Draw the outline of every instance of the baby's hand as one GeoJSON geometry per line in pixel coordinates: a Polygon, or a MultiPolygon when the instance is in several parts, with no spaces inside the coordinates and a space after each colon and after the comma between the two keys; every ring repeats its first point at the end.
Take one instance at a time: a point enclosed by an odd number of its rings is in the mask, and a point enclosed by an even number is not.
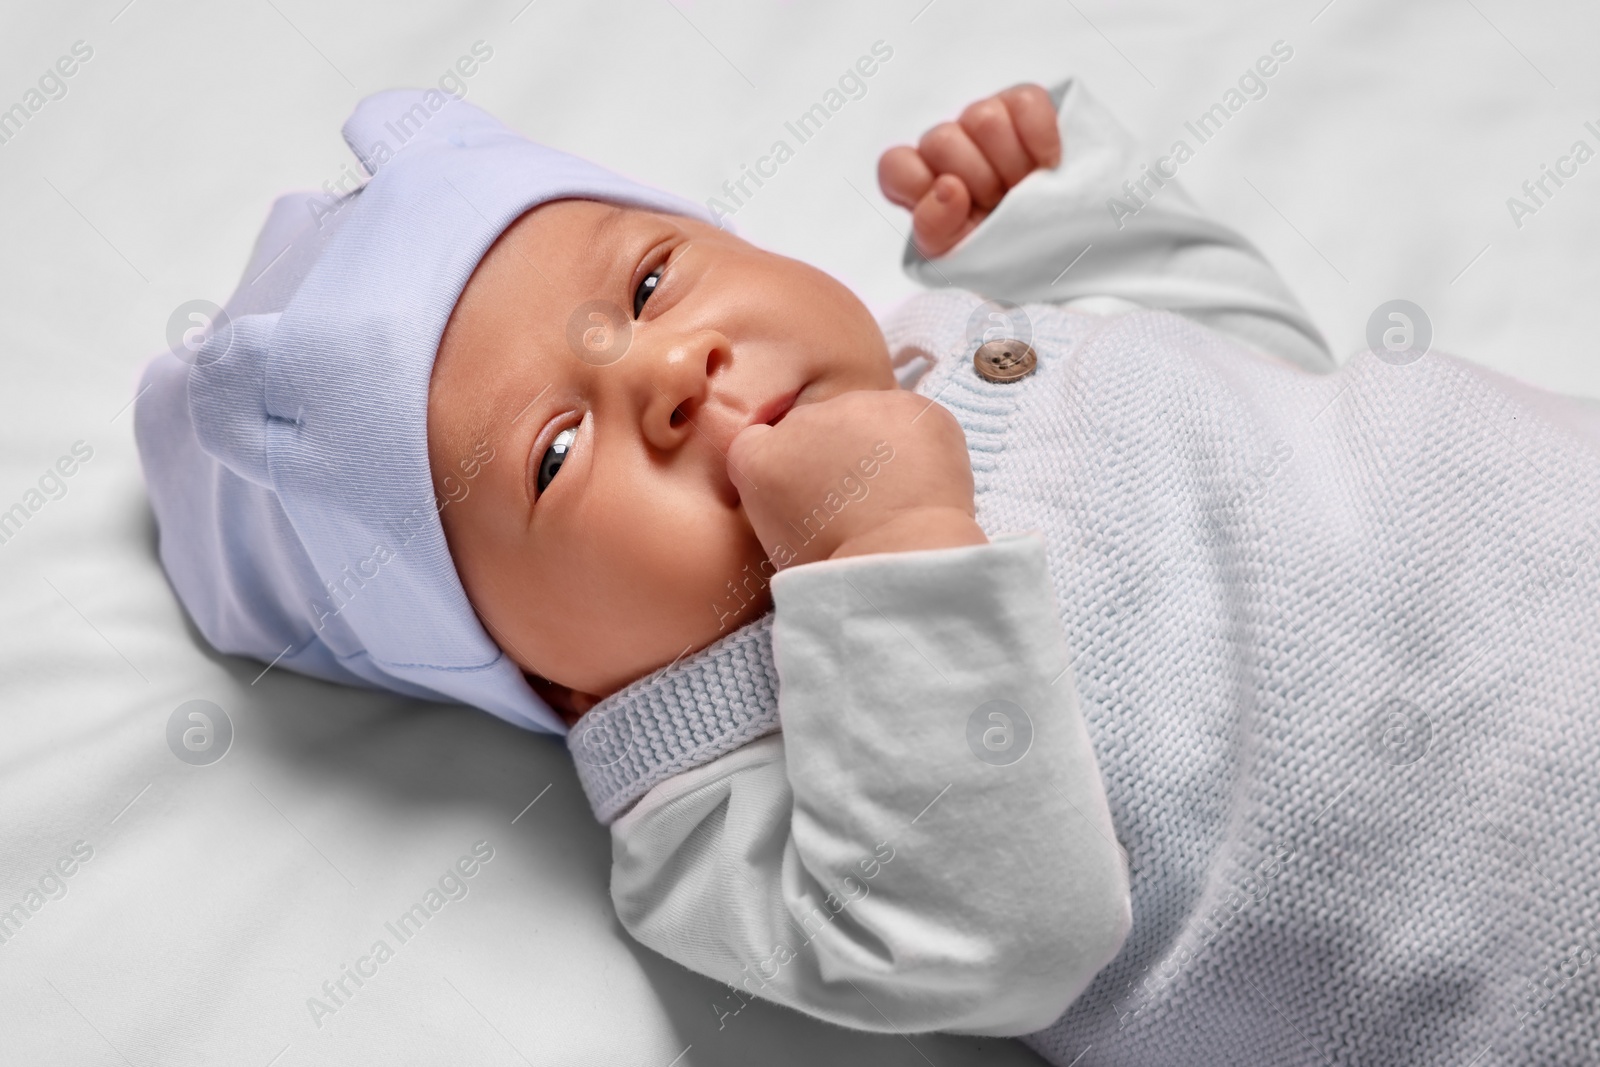
{"type": "Polygon", "coordinates": [[[913,243],[929,259],[947,252],[988,215],[1012,187],[1037,168],[1054,168],[1061,160],[1061,145],[1055,108],[1046,90],[1035,84],[1021,84],[967,106],[957,122],[941,123],[925,133],[917,147],[895,146],[881,156],[878,169],[880,186],[887,199],[913,211],[913,243]]]}
{"type": "Polygon", "coordinates": [[[975,521],[974,486],[962,427],[947,409],[908,390],[855,390],[793,409],[775,426],[759,424],[743,429],[728,448],[728,471],[740,493],[741,503],[769,557],[780,567],[851,555],[986,543],[987,537],[975,521]]]}

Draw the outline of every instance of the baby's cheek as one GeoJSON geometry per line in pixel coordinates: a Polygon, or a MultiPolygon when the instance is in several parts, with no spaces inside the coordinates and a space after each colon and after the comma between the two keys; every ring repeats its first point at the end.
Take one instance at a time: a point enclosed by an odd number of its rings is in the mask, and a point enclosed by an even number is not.
{"type": "Polygon", "coordinates": [[[770,581],[776,570],[740,510],[703,509],[693,527],[682,535],[660,566],[675,570],[673,598],[677,605],[670,624],[681,633],[685,642],[701,646],[763,615],[771,604],[770,581]]]}
{"type": "Polygon", "coordinates": [[[761,613],[750,602],[764,594],[764,582],[736,525],[723,509],[669,498],[660,484],[611,495],[608,508],[589,508],[580,529],[572,532],[579,542],[551,578],[566,591],[557,617],[566,631],[560,638],[570,663],[583,660],[588,692],[605,692],[629,683],[713,641],[761,613]]]}

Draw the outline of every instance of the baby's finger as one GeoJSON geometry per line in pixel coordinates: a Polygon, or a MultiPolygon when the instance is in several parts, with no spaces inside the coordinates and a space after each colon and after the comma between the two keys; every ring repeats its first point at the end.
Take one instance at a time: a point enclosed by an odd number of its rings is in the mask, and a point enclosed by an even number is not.
{"type": "Polygon", "coordinates": [[[986,210],[992,209],[1006,192],[999,176],[965,130],[958,123],[940,123],[925,134],[917,148],[931,168],[940,175],[952,174],[964,183],[974,202],[986,210]]]}
{"type": "Polygon", "coordinates": [[[775,427],[763,424],[756,424],[747,427],[739,432],[730,443],[725,457],[726,469],[730,479],[741,496],[741,506],[745,506],[748,513],[749,508],[745,500],[745,494],[758,491],[757,470],[760,464],[759,452],[763,437],[772,432],[775,427]]]}
{"type": "Polygon", "coordinates": [[[927,163],[915,149],[904,145],[891,148],[880,157],[878,172],[880,188],[888,200],[904,208],[912,209],[931,189],[936,176],[927,163]]]}
{"type": "Polygon", "coordinates": [[[1013,187],[1035,169],[1036,163],[1021,143],[1010,110],[997,96],[974,102],[963,111],[959,123],[982,152],[1003,181],[1006,189],[1013,187]]]}
{"type": "Polygon", "coordinates": [[[972,209],[971,198],[965,184],[953,175],[943,174],[936,179],[931,190],[918,202],[913,211],[913,241],[924,257],[936,257],[953,247],[972,227],[968,217],[972,209]]]}
{"type": "Polygon", "coordinates": [[[1055,107],[1047,91],[1035,84],[1022,84],[1003,91],[999,96],[1009,110],[1021,142],[1039,166],[1049,168],[1057,167],[1061,160],[1062,148],[1055,107]]]}

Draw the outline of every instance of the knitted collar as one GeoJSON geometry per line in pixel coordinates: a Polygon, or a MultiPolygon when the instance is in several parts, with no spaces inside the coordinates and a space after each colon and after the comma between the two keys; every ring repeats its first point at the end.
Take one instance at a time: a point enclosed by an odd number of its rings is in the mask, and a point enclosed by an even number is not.
{"type": "Polygon", "coordinates": [[[607,826],[657,782],[707,762],[780,728],[777,699],[779,684],[771,649],[771,611],[701,650],[635,682],[602,701],[582,717],[566,738],[578,774],[598,821],[607,826]]]}

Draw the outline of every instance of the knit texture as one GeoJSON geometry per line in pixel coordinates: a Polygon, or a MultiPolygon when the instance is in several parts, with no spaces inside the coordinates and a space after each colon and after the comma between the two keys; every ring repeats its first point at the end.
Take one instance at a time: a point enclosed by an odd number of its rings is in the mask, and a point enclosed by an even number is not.
{"type": "Polygon", "coordinates": [[[702,764],[780,728],[777,709],[778,677],[771,651],[771,612],[699,651],[615,693],[582,717],[566,738],[581,781],[598,821],[608,826],[654,784],[702,764]]]}
{"type": "MultiPolygon", "coordinates": [[[[1043,530],[1078,689],[1120,842],[1129,853],[1133,927],[1121,953],[1054,1025],[1022,1039],[1057,1067],[1134,1064],[1600,1064],[1600,775],[1600,434],[1586,440],[1530,414],[1487,371],[1438,353],[1398,366],[1362,353],[1337,374],[1318,378],[1260,361],[1223,337],[1169,314],[1143,311],[1105,322],[1042,305],[1027,307],[1039,369],[1016,384],[990,384],[973,373],[966,325],[978,298],[950,291],[917,298],[885,326],[893,354],[924,354],[933,364],[915,388],[953,410],[968,434],[981,525],[991,533],[1043,530]]],[[[679,672],[713,673],[732,637],[629,691],[678,742],[652,747],[623,773],[656,780],[657,753],[718,752],[724,743],[707,736],[679,672]]],[[[776,707],[718,712],[729,737],[776,716],[776,707]]],[[[745,673],[771,632],[751,624],[760,641],[737,649],[745,673]]]]}

